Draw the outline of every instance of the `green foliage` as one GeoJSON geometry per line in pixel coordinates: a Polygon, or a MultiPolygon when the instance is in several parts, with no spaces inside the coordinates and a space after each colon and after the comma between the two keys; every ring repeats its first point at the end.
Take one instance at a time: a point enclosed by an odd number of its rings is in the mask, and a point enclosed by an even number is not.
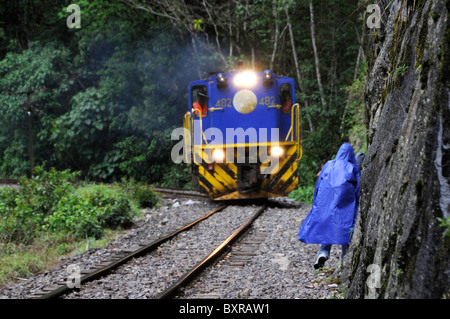
{"type": "Polygon", "coordinates": [[[367,148],[367,139],[366,141],[367,131],[365,121],[364,89],[366,84],[365,75],[367,71],[367,67],[365,63],[362,63],[359,69],[357,78],[355,80],[351,85],[342,89],[348,94],[348,99],[344,115],[342,117],[342,123],[341,125],[344,135],[348,136],[349,141],[355,152],[355,154],[360,151],[365,152],[367,148]]]}
{"type": "Polygon", "coordinates": [[[19,278],[24,278],[40,272],[53,266],[54,263],[58,263],[61,257],[65,257],[74,254],[79,254],[84,252],[91,247],[102,247],[111,241],[115,234],[114,232],[107,232],[104,239],[96,240],[88,237],[84,240],[78,240],[72,236],[65,233],[55,233],[45,232],[36,237],[31,244],[25,245],[23,243],[11,242],[0,242],[0,285],[8,285],[19,278]]]}
{"type": "Polygon", "coordinates": [[[102,185],[89,185],[91,186],[81,187],[67,197],[63,197],[58,203],[55,211],[44,220],[44,228],[56,232],[64,232],[73,235],[78,238],[92,237],[97,238],[101,238],[104,234],[105,229],[109,228],[114,229],[120,227],[127,227],[131,225],[132,217],[137,214],[136,207],[133,206],[127,195],[122,192],[119,188],[112,188],[102,185]]]}
{"type": "Polygon", "coordinates": [[[315,154],[310,150],[307,152],[299,163],[298,175],[299,173],[299,188],[303,188],[314,187],[317,180],[317,173],[320,172],[321,168],[327,161],[321,162],[319,156],[315,154]]]}
{"type": "Polygon", "coordinates": [[[446,237],[450,237],[450,217],[444,218],[446,217],[439,218],[438,216],[437,220],[439,221],[439,227],[443,228],[444,231],[442,236],[445,238],[446,237]]]}
{"type": "Polygon", "coordinates": [[[53,169],[46,171],[41,167],[37,167],[32,179],[20,178],[20,188],[14,188],[0,189],[0,242],[31,243],[41,232],[62,233],[81,239],[88,237],[99,238],[103,236],[106,229],[124,228],[131,225],[132,218],[138,214],[138,205],[130,196],[130,191],[136,191],[136,198],[142,206],[146,205],[155,206],[158,200],[155,194],[145,187],[137,184],[132,189],[129,182],[124,186],[125,192],[119,186],[109,187],[102,185],[94,185],[77,187],[75,181],[79,173],[68,170],[60,171],[53,169]]]}
{"type": "Polygon", "coordinates": [[[300,187],[290,193],[288,197],[307,204],[312,206],[314,191],[315,187],[313,186],[307,186],[305,187],[300,187]]]}
{"type": "Polygon", "coordinates": [[[54,212],[45,218],[43,225],[43,229],[53,232],[61,232],[74,235],[79,238],[83,238],[85,236],[98,238],[103,235],[103,230],[102,225],[98,217],[101,213],[101,209],[92,205],[88,200],[80,198],[79,196],[73,194],[63,198],[58,203],[54,212]]]}
{"type": "Polygon", "coordinates": [[[16,189],[14,188],[0,189],[0,241],[5,241],[30,242],[39,232],[45,224],[45,218],[53,212],[57,206],[59,201],[70,193],[74,188],[73,184],[79,172],[72,172],[68,170],[60,172],[53,169],[46,171],[41,167],[35,167],[34,176],[30,179],[22,178],[19,180],[20,184],[20,188],[16,189]]]}
{"type": "Polygon", "coordinates": [[[1,164],[0,170],[3,174],[3,176],[9,176],[7,177],[17,178],[19,177],[29,170],[29,162],[27,156],[27,150],[25,146],[26,144],[17,140],[21,138],[19,137],[18,139],[14,138],[9,143],[5,142],[9,139],[5,136],[0,137],[0,141],[3,139],[4,143],[0,142],[4,147],[3,157],[0,162],[1,164]]]}
{"type": "Polygon", "coordinates": [[[23,246],[7,245],[2,245],[0,242],[0,247],[1,253],[0,257],[2,261],[0,269],[0,283],[7,283],[10,277],[22,278],[27,277],[40,270],[44,269],[44,263],[43,259],[34,254],[33,255],[33,251],[23,248],[23,246]]]}
{"type": "Polygon", "coordinates": [[[398,76],[402,77],[406,74],[408,67],[405,63],[404,65],[400,66],[396,69],[396,72],[398,76]]]}
{"type": "Polygon", "coordinates": [[[190,167],[180,164],[176,165],[169,166],[165,172],[163,177],[160,183],[162,187],[188,188],[192,188],[191,184],[190,186],[191,176],[190,167]]]}
{"type": "MultiPolygon", "coordinates": [[[[70,15],[66,11],[67,3],[55,0],[45,0],[40,9],[48,19],[54,34],[50,37],[40,37],[37,32],[25,48],[19,47],[6,53],[4,59],[0,61],[0,103],[4,106],[0,110],[0,170],[1,177],[18,177],[25,174],[29,174],[27,112],[21,109],[26,100],[26,95],[8,95],[9,91],[45,90],[31,94],[32,106],[40,111],[33,114],[35,161],[38,165],[45,161],[59,169],[68,168],[81,171],[83,177],[99,181],[116,180],[126,175],[148,182],[153,182],[162,178],[162,173],[171,166],[167,149],[170,145],[170,128],[180,125],[186,107],[187,83],[198,78],[198,70],[201,66],[192,62],[185,54],[191,43],[173,32],[168,22],[158,21],[150,15],[133,9],[122,3],[106,1],[73,1],[81,7],[81,28],[71,30],[66,27],[65,20],[70,15]]],[[[33,3],[22,3],[21,11],[37,11],[39,6],[33,3]]],[[[6,33],[13,40],[14,32],[8,32],[17,26],[13,24],[6,33]]],[[[214,63],[213,59],[205,58],[203,63],[214,63]]],[[[0,17],[7,14],[0,9],[0,17]]]]}
{"type": "Polygon", "coordinates": [[[149,180],[148,174],[147,170],[149,165],[147,164],[149,159],[148,156],[152,155],[149,151],[147,145],[144,140],[138,138],[134,136],[130,136],[119,142],[116,145],[118,151],[121,156],[121,160],[119,164],[119,169],[127,176],[131,176],[134,178],[142,181],[149,180]]]}
{"type": "Polygon", "coordinates": [[[204,23],[203,19],[194,19],[193,27],[195,31],[199,32],[201,30],[202,26],[203,22],[204,23]]]}
{"type": "Polygon", "coordinates": [[[54,42],[45,43],[31,42],[28,48],[19,53],[15,52],[8,52],[4,59],[0,61],[0,90],[4,90],[0,95],[0,144],[0,172],[2,176],[18,177],[29,172],[28,153],[27,94],[16,95],[18,92],[37,91],[30,96],[33,113],[31,114],[36,137],[36,131],[42,138],[35,145],[37,160],[43,162],[40,158],[40,154],[50,147],[47,139],[49,128],[46,121],[51,121],[52,116],[49,116],[48,112],[58,114],[58,96],[65,96],[69,87],[69,80],[66,73],[68,65],[69,51],[54,42]]]}
{"type": "Polygon", "coordinates": [[[152,208],[158,203],[159,197],[157,193],[153,191],[149,185],[138,182],[132,178],[127,178],[125,177],[121,179],[120,188],[138,204],[140,208],[148,207],[152,208]]]}

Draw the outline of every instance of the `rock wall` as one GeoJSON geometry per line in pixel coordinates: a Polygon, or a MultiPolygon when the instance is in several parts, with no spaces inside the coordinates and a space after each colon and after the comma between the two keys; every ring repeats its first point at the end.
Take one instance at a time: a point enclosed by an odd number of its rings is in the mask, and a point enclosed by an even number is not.
{"type": "Polygon", "coordinates": [[[381,29],[372,29],[367,36],[366,53],[369,73],[365,91],[365,100],[368,136],[368,148],[362,169],[360,210],[354,235],[347,255],[344,259],[343,283],[348,287],[346,298],[450,298],[450,278],[449,260],[450,237],[437,219],[450,216],[450,60],[449,48],[450,36],[450,1],[394,0],[377,1],[382,11],[388,6],[382,17],[381,29]]]}

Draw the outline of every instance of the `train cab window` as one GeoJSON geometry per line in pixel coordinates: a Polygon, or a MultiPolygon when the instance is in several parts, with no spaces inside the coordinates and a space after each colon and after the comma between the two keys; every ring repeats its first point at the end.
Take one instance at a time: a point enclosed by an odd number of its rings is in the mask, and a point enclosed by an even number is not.
{"type": "Polygon", "coordinates": [[[283,83],[280,88],[281,105],[282,105],[281,109],[282,113],[286,114],[290,114],[293,102],[292,101],[292,88],[291,84],[287,83],[283,83]]]}
{"type": "Polygon", "coordinates": [[[192,102],[193,114],[195,118],[203,117],[207,116],[208,112],[208,99],[207,90],[205,85],[197,85],[192,88],[191,97],[192,95],[192,102]]]}

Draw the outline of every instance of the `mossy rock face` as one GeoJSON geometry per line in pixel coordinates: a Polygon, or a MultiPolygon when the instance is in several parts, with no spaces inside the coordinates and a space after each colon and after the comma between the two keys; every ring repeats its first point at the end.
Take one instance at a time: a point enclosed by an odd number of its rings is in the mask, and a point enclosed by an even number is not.
{"type": "Polygon", "coordinates": [[[440,298],[448,296],[450,289],[449,239],[443,236],[445,229],[439,226],[438,218],[447,217],[450,209],[450,169],[446,163],[450,163],[450,74],[449,65],[450,19],[449,15],[450,5],[448,0],[398,1],[381,0],[379,6],[387,9],[383,16],[383,42],[377,37],[367,37],[368,44],[366,50],[378,55],[366,54],[370,68],[365,91],[366,113],[369,133],[368,148],[362,170],[360,208],[356,229],[347,255],[344,259],[343,280],[348,289],[347,298],[440,298]],[[374,289],[369,289],[367,282],[369,276],[368,267],[375,264],[379,267],[379,286],[374,289]]]}

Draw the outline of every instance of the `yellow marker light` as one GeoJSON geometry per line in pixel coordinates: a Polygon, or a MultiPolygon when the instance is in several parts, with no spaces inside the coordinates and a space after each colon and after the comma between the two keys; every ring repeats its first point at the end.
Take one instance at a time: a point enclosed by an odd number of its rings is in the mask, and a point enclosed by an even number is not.
{"type": "Polygon", "coordinates": [[[283,153],[283,149],[280,147],[279,147],[276,146],[271,148],[271,155],[274,156],[278,156],[278,157],[282,155],[283,153]]]}
{"type": "Polygon", "coordinates": [[[221,162],[225,158],[225,154],[223,150],[221,149],[215,149],[212,151],[212,155],[215,160],[221,162]]]}
{"type": "Polygon", "coordinates": [[[240,73],[235,76],[233,81],[236,86],[241,87],[251,87],[255,85],[257,80],[256,74],[254,72],[250,71],[245,71],[240,73]]]}

